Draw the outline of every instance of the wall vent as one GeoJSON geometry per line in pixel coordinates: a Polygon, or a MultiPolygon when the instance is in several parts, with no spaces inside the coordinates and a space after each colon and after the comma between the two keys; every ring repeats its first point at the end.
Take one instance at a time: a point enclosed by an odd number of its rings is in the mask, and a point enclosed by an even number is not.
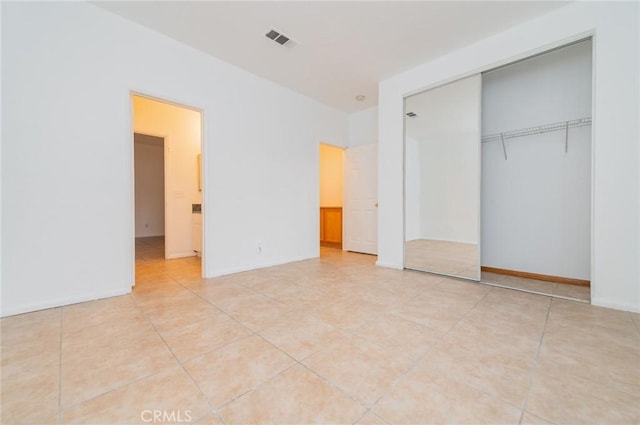
{"type": "Polygon", "coordinates": [[[417,117],[417,114],[413,112],[410,112],[406,113],[407,116],[411,118],[413,118],[417,117]]]}
{"type": "Polygon", "coordinates": [[[282,46],[285,46],[292,47],[295,43],[291,38],[274,29],[271,29],[264,35],[268,38],[272,40],[282,46]]]}

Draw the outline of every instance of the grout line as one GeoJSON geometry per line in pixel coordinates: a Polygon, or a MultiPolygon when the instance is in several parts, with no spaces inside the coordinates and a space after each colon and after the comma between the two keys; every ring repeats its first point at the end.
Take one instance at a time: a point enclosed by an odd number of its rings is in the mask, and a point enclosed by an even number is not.
{"type": "MultiPolygon", "coordinates": [[[[419,362],[420,362],[429,355],[431,351],[437,349],[434,347],[429,347],[422,355],[418,356],[411,366],[403,373],[398,376],[386,389],[380,397],[370,406],[369,410],[372,410],[378,402],[388,394],[398,383],[398,382],[416,368],[419,362]]],[[[438,339],[441,340],[478,306],[477,305],[487,297],[490,291],[487,291],[484,295],[477,300],[471,308],[456,321],[457,322],[445,332],[439,331],[443,335],[438,339]]],[[[502,401],[502,400],[491,395],[491,397],[502,401]]],[[[416,323],[411,321],[409,322],[416,323]]]]}
{"type": "Polygon", "coordinates": [[[538,364],[538,362],[545,334],[549,320],[552,304],[553,299],[551,299],[548,306],[547,313],[545,318],[545,322],[542,333],[539,340],[538,350],[537,350],[533,365],[530,372],[529,384],[526,392],[525,399],[524,403],[522,407],[520,419],[518,423],[521,424],[528,405],[529,398],[533,384],[534,377],[538,364]]]}
{"type": "MultiPolygon", "coordinates": [[[[225,423],[221,417],[218,411],[209,400],[206,396],[201,388],[195,380],[187,370],[158,330],[155,325],[149,317],[142,311],[140,306],[134,301],[136,307],[151,326],[170,352],[184,373],[188,376],[192,383],[198,390],[210,408],[212,413],[224,424],[225,423]]],[[[162,372],[162,369],[154,374],[150,375],[151,376],[158,374],[162,372]]]]}

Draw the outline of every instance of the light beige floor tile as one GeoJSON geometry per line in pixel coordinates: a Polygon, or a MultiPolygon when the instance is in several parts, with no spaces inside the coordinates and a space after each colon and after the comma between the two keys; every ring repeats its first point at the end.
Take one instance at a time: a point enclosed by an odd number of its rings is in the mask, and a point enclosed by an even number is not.
{"type": "Polygon", "coordinates": [[[59,351],[61,332],[61,320],[62,308],[57,308],[2,318],[0,322],[0,342],[2,349],[2,364],[3,368],[10,362],[39,354],[44,352],[59,351]]]}
{"type": "Polygon", "coordinates": [[[179,284],[172,281],[170,284],[154,284],[140,283],[135,286],[132,291],[131,296],[137,305],[145,307],[149,309],[154,306],[170,305],[180,301],[193,299],[193,294],[187,289],[179,284]]]}
{"type": "Polygon", "coordinates": [[[251,336],[198,357],[189,361],[184,364],[185,368],[194,379],[208,399],[215,407],[219,407],[250,390],[294,364],[294,360],[258,336],[251,336]]]}
{"type": "Polygon", "coordinates": [[[555,425],[551,422],[546,420],[532,414],[528,412],[524,412],[521,423],[521,425],[555,425]]]}
{"type": "Polygon", "coordinates": [[[305,368],[299,365],[290,369],[251,392],[236,400],[223,408],[220,413],[227,424],[309,424],[313,423],[340,424],[351,424],[365,411],[364,407],[305,368]]]}
{"type": "Polygon", "coordinates": [[[546,330],[541,348],[538,362],[540,370],[548,374],[566,373],[599,382],[615,384],[618,389],[632,393],[640,393],[640,336],[631,328],[625,336],[621,330],[606,331],[595,328],[589,330],[558,326],[546,330]],[[612,337],[608,332],[617,333],[617,337],[612,337]]]}
{"type": "Polygon", "coordinates": [[[59,369],[56,362],[43,368],[40,364],[36,370],[26,370],[22,373],[8,376],[2,370],[2,383],[0,392],[1,406],[1,424],[53,424],[57,423],[59,393],[59,369]]]}
{"type": "Polygon", "coordinates": [[[374,406],[373,411],[389,423],[398,424],[479,424],[483,423],[508,424],[517,424],[520,418],[521,410],[488,395],[472,387],[446,376],[446,371],[436,373],[423,369],[418,368],[410,371],[374,406]]]}
{"type": "Polygon", "coordinates": [[[111,328],[127,324],[142,318],[142,312],[137,309],[135,303],[131,297],[127,296],[116,297],[71,305],[63,307],[62,316],[62,328],[63,336],[82,331],[91,332],[102,332],[106,326],[111,328]],[[100,328],[98,329],[87,330],[94,327],[100,328]]]}
{"type": "Polygon", "coordinates": [[[264,338],[297,360],[301,360],[318,351],[340,340],[346,336],[344,332],[314,317],[296,314],[289,319],[280,324],[268,328],[260,332],[264,338]]]}
{"type": "Polygon", "coordinates": [[[388,425],[388,423],[378,416],[370,411],[369,411],[355,424],[358,425],[388,425]]]}
{"type": "Polygon", "coordinates": [[[1,357],[1,366],[3,378],[31,371],[41,367],[46,367],[59,364],[60,356],[60,346],[61,338],[60,321],[49,327],[43,327],[36,331],[33,327],[28,327],[31,329],[16,332],[15,330],[7,331],[7,333],[18,333],[21,335],[10,335],[5,339],[3,334],[2,345],[0,349],[1,357]]]}
{"type": "Polygon", "coordinates": [[[503,354],[533,362],[537,355],[540,341],[544,330],[545,322],[530,320],[505,320],[500,313],[489,310],[474,310],[466,316],[443,338],[443,342],[453,343],[472,351],[476,351],[489,354],[493,353],[497,355],[503,354]]]}
{"type": "Polygon", "coordinates": [[[529,387],[533,364],[529,361],[496,353],[487,353],[466,350],[456,344],[446,343],[431,351],[417,364],[416,368],[424,369],[435,375],[442,371],[446,371],[447,377],[476,388],[487,394],[518,407],[523,407],[529,387]]]}
{"type": "Polygon", "coordinates": [[[374,319],[380,314],[379,308],[368,302],[362,301],[356,297],[346,297],[327,305],[320,305],[313,309],[313,313],[318,316],[321,320],[345,330],[353,330],[374,319]],[[347,314],[344,312],[350,312],[347,314]]]}
{"type": "Polygon", "coordinates": [[[203,396],[190,378],[181,367],[175,367],[147,378],[137,381],[64,411],[63,416],[63,424],[116,424],[175,423],[188,423],[210,412],[210,407],[203,396]]]}
{"type": "Polygon", "coordinates": [[[363,338],[376,344],[397,352],[410,358],[416,360],[426,353],[428,349],[441,339],[444,334],[443,333],[394,316],[380,316],[375,320],[356,329],[354,333],[363,338]]]}
{"type": "Polygon", "coordinates": [[[580,303],[557,299],[553,299],[549,315],[549,319],[550,323],[559,322],[569,326],[574,326],[584,328],[600,328],[608,330],[619,330],[626,331],[633,323],[631,315],[626,312],[580,303]]]}
{"type": "Polygon", "coordinates": [[[270,300],[269,298],[250,289],[235,283],[225,282],[220,282],[216,280],[208,281],[200,285],[192,286],[191,290],[206,299],[219,308],[227,312],[233,310],[248,306],[257,302],[270,300]]]}
{"type": "Polygon", "coordinates": [[[306,287],[302,287],[301,289],[294,293],[283,296],[278,300],[299,310],[307,311],[322,306],[326,306],[339,300],[341,298],[334,294],[324,292],[320,290],[306,287]]]}
{"type": "Polygon", "coordinates": [[[195,420],[194,425],[225,425],[224,423],[218,415],[214,413],[210,413],[201,418],[195,420]]]}
{"type": "Polygon", "coordinates": [[[640,423],[640,395],[637,393],[633,395],[622,392],[613,387],[592,382],[569,375],[559,375],[551,376],[540,373],[535,374],[527,404],[527,411],[544,419],[561,424],[571,423],[590,424],[635,424],[640,423]]]}
{"type": "Polygon", "coordinates": [[[69,407],[136,380],[153,374],[178,363],[158,334],[148,324],[146,329],[137,327],[132,323],[132,328],[127,331],[123,327],[122,332],[102,333],[97,329],[92,335],[82,330],[65,337],[62,344],[61,387],[61,403],[63,407],[69,407]]]}
{"type": "Polygon", "coordinates": [[[367,405],[371,405],[384,393],[397,378],[408,370],[413,361],[408,358],[384,349],[363,339],[355,337],[350,337],[339,342],[326,349],[307,358],[302,362],[309,368],[344,390],[349,394],[357,398],[367,405]]]}
{"type": "Polygon", "coordinates": [[[220,347],[234,341],[238,340],[251,334],[252,332],[223,313],[220,313],[201,321],[178,328],[163,332],[162,336],[173,352],[180,361],[184,361],[220,347]]]}
{"type": "Polygon", "coordinates": [[[191,298],[161,305],[155,305],[149,308],[145,306],[142,307],[145,316],[149,318],[156,329],[160,332],[164,332],[179,328],[202,320],[208,317],[214,316],[220,313],[220,310],[207,302],[194,295],[191,298]]]}
{"type": "Polygon", "coordinates": [[[271,298],[279,299],[298,292],[304,288],[295,284],[295,283],[272,277],[267,277],[262,280],[256,280],[246,283],[245,286],[259,293],[271,298]]]}
{"type": "Polygon", "coordinates": [[[256,303],[227,311],[232,317],[254,331],[259,332],[269,327],[277,325],[291,317],[297,313],[292,307],[274,300],[260,301],[256,303]]]}
{"type": "Polygon", "coordinates": [[[441,332],[447,332],[467,314],[473,309],[474,303],[468,302],[457,304],[450,302],[439,303],[435,299],[431,300],[427,300],[422,298],[416,298],[408,301],[403,305],[394,307],[391,312],[395,316],[428,327],[441,332]]]}
{"type": "Polygon", "coordinates": [[[473,296],[476,300],[483,298],[491,290],[488,286],[480,284],[476,282],[471,282],[450,278],[444,278],[437,286],[438,290],[444,291],[467,297],[473,296]]]}

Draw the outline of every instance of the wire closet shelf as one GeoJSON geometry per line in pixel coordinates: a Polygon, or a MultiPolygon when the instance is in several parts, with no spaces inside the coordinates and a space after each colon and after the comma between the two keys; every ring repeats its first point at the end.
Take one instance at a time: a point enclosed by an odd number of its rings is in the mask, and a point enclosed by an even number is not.
{"type": "Polygon", "coordinates": [[[579,119],[564,121],[510,131],[483,136],[482,135],[481,142],[484,143],[498,141],[502,142],[505,159],[507,159],[505,140],[513,138],[546,133],[556,131],[565,130],[565,152],[568,152],[568,129],[592,125],[592,117],[585,117],[579,119]]]}
{"type": "Polygon", "coordinates": [[[550,132],[591,125],[592,121],[592,117],[586,117],[584,118],[559,122],[521,129],[488,135],[482,137],[482,142],[484,143],[525,136],[550,132]]]}

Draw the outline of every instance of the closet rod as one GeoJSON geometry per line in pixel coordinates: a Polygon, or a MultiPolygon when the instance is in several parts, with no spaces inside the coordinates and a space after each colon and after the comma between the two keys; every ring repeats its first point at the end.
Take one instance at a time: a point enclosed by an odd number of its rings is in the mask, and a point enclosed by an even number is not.
{"type": "Polygon", "coordinates": [[[592,121],[592,117],[586,117],[584,118],[548,124],[500,133],[484,136],[481,138],[482,143],[497,141],[502,141],[503,143],[505,139],[513,138],[562,130],[568,131],[569,128],[581,127],[591,125],[592,121]]]}

